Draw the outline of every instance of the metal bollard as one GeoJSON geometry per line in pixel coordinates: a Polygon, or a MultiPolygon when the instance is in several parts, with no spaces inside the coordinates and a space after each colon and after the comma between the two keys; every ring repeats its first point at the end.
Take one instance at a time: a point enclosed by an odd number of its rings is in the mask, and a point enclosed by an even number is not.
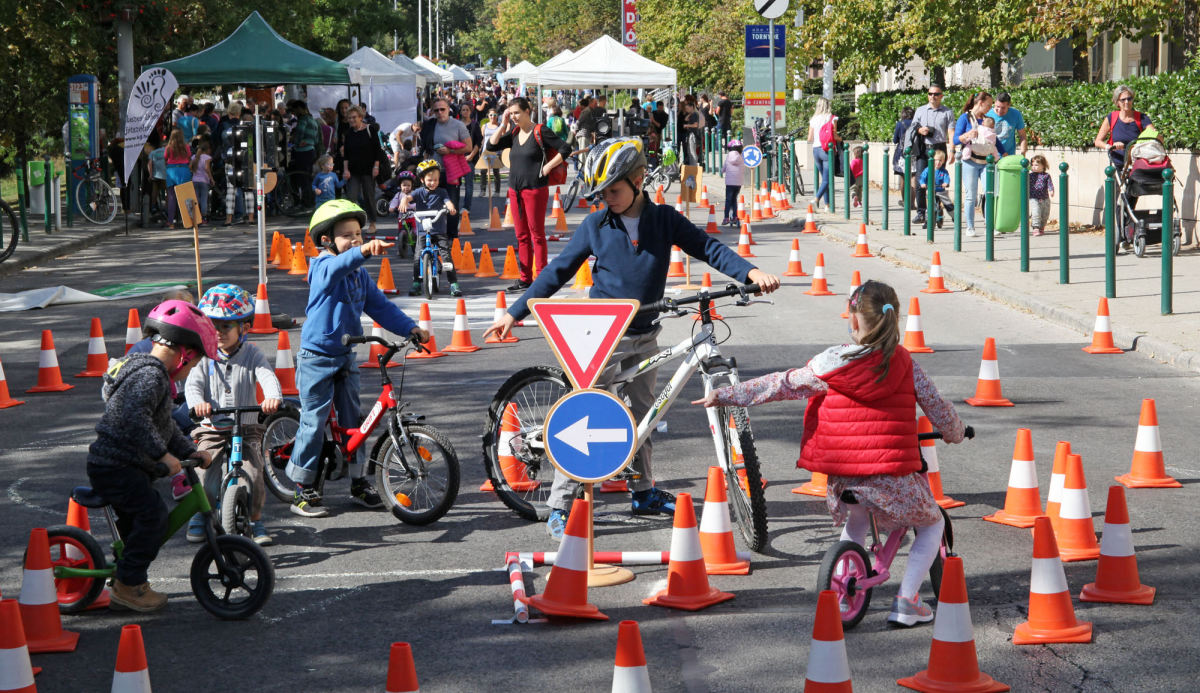
{"type": "Polygon", "coordinates": [[[1105,292],[1106,298],[1116,298],[1115,283],[1116,278],[1115,267],[1115,250],[1116,234],[1114,209],[1115,201],[1115,182],[1114,178],[1115,170],[1111,165],[1105,168],[1105,204],[1104,219],[1106,244],[1105,253],[1105,292]]]}
{"type": "Polygon", "coordinates": [[[869,214],[869,142],[864,142],[862,147],[863,151],[862,160],[863,164],[862,179],[862,192],[860,197],[860,201],[863,211],[863,224],[870,224],[869,214]]]}
{"type": "Polygon", "coordinates": [[[1161,315],[1171,315],[1173,311],[1173,251],[1174,247],[1173,224],[1173,185],[1174,171],[1168,167],[1163,173],[1164,184],[1162,192],[1162,218],[1161,309],[1161,315]]]}
{"type": "Polygon", "coordinates": [[[25,194],[24,163],[20,158],[16,158],[15,160],[19,215],[19,220],[22,236],[22,242],[29,243],[26,196],[25,194]]]}
{"type": "Polygon", "coordinates": [[[829,160],[828,171],[828,197],[830,213],[836,213],[837,209],[836,205],[837,201],[836,190],[836,177],[834,173],[835,167],[834,161],[836,156],[835,149],[831,146],[828,155],[829,160]]]}
{"type": "Polygon", "coordinates": [[[935,239],[936,197],[936,167],[934,158],[932,156],[927,160],[926,173],[926,221],[927,243],[933,243],[935,239]]]}
{"type": "Polygon", "coordinates": [[[44,157],[45,175],[44,194],[45,207],[44,212],[44,231],[47,235],[52,233],[53,203],[52,193],[53,189],[53,167],[50,155],[46,154],[44,157]]]}
{"type": "Polygon", "coordinates": [[[795,206],[797,195],[797,186],[798,178],[797,164],[795,152],[795,141],[788,142],[788,156],[790,164],[790,202],[795,206]]]}
{"type": "Polygon", "coordinates": [[[851,217],[851,184],[848,182],[851,176],[850,165],[850,148],[844,145],[843,152],[844,190],[843,199],[844,197],[844,218],[848,221],[851,217]]]}
{"type": "Polygon", "coordinates": [[[1020,272],[1029,272],[1029,257],[1030,253],[1029,242],[1029,202],[1028,198],[1029,190],[1029,169],[1030,161],[1023,156],[1020,162],[1021,167],[1020,178],[1020,208],[1021,212],[1020,233],[1020,250],[1021,254],[1020,265],[1020,272]]]}
{"type": "Polygon", "coordinates": [[[911,235],[911,217],[910,213],[911,201],[911,147],[904,149],[903,198],[903,211],[902,215],[903,221],[903,235],[907,236],[911,235]]]}
{"type": "Polygon", "coordinates": [[[953,223],[954,227],[954,252],[961,252],[962,248],[962,216],[963,212],[962,189],[962,155],[961,151],[955,151],[955,172],[954,183],[955,193],[954,202],[955,206],[953,223]]]}
{"type": "Polygon", "coordinates": [[[995,200],[994,194],[995,180],[995,155],[988,155],[985,173],[985,261],[990,262],[994,261],[994,228],[995,216],[994,212],[995,200]]]}
{"type": "Polygon", "coordinates": [[[885,145],[883,152],[883,166],[882,171],[883,175],[882,179],[883,183],[882,188],[882,230],[889,230],[889,195],[891,168],[889,158],[889,147],[885,145]]]}
{"type": "Polygon", "coordinates": [[[1067,172],[1069,167],[1066,162],[1062,162],[1058,165],[1060,170],[1059,185],[1059,240],[1060,284],[1069,284],[1069,214],[1068,191],[1068,176],[1067,172]]]}

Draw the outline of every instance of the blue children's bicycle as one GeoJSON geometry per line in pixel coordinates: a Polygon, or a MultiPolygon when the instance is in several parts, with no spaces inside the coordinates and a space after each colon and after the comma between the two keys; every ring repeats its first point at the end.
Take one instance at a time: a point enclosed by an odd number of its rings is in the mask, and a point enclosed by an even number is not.
{"type": "Polygon", "coordinates": [[[437,245],[433,239],[433,225],[449,212],[445,209],[437,211],[414,212],[412,216],[416,218],[420,227],[418,244],[420,248],[419,263],[419,278],[426,300],[432,300],[434,295],[438,293],[442,264],[437,245]]]}
{"type": "Polygon", "coordinates": [[[253,492],[251,480],[243,468],[243,426],[241,413],[261,413],[258,405],[244,407],[214,408],[209,417],[211,428],[222,433],[231,432],[231,443],[220,455],[221,464],[219,468],[223,470],[215,515],[225,533],[253,538],[251,523],[251,500],[253,492]]]}

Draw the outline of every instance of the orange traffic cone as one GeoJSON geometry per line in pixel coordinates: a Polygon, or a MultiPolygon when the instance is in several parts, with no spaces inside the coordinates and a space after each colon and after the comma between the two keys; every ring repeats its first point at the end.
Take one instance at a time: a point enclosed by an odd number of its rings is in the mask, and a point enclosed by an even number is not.
{"type": "Polygon", "coordinates": [[[401,642],[391,644],[390,648],[385,693],[418,693],[419,685],[415,670],[415,664],[410,644],[401,642]]]}
{"type": "Polygon", "coordinates": [[[787,270],[784,272],[784,276],[794,276],[801,277],[809,275],[803,271],[799,248],[798,239],[793,239],[792,245],[790,250],[787,270]]]}
{"type": "Polygon", "coordinates": [[[434,333],[432,327],[431,315],[428,303],[422,303],[419,313],[418,326],[429,333],[430,339],[424,346],[428,352],[422,352],[414,350],[407,355],[406,359],[425,359],[442,357],[446,355],[438,349],[434,333]]]}
{"type": "Polygon", "coordinates": [[[494,278],[499,276],[495,270],[488,245],[484,244],[481,251],[478,269],[475,274],[475,278],[494,278]]]}
{"type": "Polygon", "coordinates": [[[504,268],[499,278],[505,280],[514,280],[520,278],[518,262],[514,247],[510,245],[507,249],[504,266],[504,268]]]}
{"type": "Polygon", "coordinates": [[[92,318],[85,369],[74,376],[78,378],[85,377],[101,377],[108,369],[108,359],[100,318],[92,318]]]}
{"type": "MultiPolygon", "coordinates": [[[[941,507],[946,509],[964,506],[965,502],[956,500],[944,494],[935,440],[920,440],[921,454],[928,467],[927,480],[936,503],[941,507]]],[[[918,433],[931,433],[933,429],[931,423],[926,416],[919,416],[918,421],[918,433]]]]}
{"type": "Polygon", "coordinates": [[[744,258],[753,258],[758,256],[753,254],[750,247],[749,230],[749,223],[743,223],[738,245],[737,252],[738,255],[744,258]]]}
{"type": "Polygon", "coordinates": [[[700,200],[700,207],[709,207],[710,203],[707,190],[707,186],[703,184],[702,188],[700,200]]]}
{"type": "Polygon", "coordinates": [[[268,256],[268,264],[277,264],[279,259],[280,233],[277,231],[273,233],[270,250],[268,256]]]}
{"type": "Polygon", "coordinates": [[[1114,345],[1111,324],[1108,307],[1107,298],[1100,298],[1094,326],[1092,344],[1081,349],[1086,352],[1092,354],[1120,354],[1125,352],[1114,345]]]}
{"type": "Polygon", "coordinates": [[[40,668],[35,669],[31,665],[28,648],[23,630],[21,611],[16,599],[2,599],[0,603],[0,691],[7,693],[36,693],[37,689],[34,680],[34,675],[40,672],[40,668]]]}
{"type": "Polygon", "coordinates": [[[39,355],[39,365],[37,385],[27,390],[26,393],[56,392],[65,391],[74,388],[74,385],[64,384],[62,380],[51,330],[42,330],[41,349],[39,355]]]}
{"type": "Polygon", "coordinates": [[[124,625],[121,632],[111,691],[115,693],[151,693],[151,687],[141,628],[137,625],[124,625]]]}
{"type": "Polygon", "coordinates": [[[764,216],[760,204],[760,200],[758,195],[752,193],[752,204],[749,222],[758,222],[763,220],[764,216]]]}
{"type": "Polygon", "coordinates": [[[459,233],[460,236],[468,236],[475,235],[474,231],[472,230],[469,218],[469,212],[466,210],[462,210],[460,214],[459,233]]]}
{"type": "MultiPolygon", "coordinates": [[[[369,353],[365,362],[359,364],[359,368],[369,368],[376,369],[380,368],[378,357],[383,355],[387,352],[387,348],[382,345],[375,342],[371,342],[369,353]]],[[[373,322],[372,331],[372,336],[390,340],[391,335],[377,323],[373,322]]],[[[391,368],[397,367],[403,364],[396,361],[389,361],[386,367],[391,368]]]]}
{"type": "Polygon", "coordinates": [[[928,277],[928,283],[925,289],[919,290],[923,293],[935,294],[946,293],[953,293],[945,287],[940,260],[940,252],[934,251],[928,277]]]}
{"type": "Polygon", "coordinates": [[[556,218],[563,214],[563,209],[558,189],[556,187],[551,205],[547,211],[547,217],[556,218]]]}
{"type": "Polygon", "coordinates": [[[1100,553],[1095,582],[1084,585],[1080,597],[1080,601],[1119,603],[1149,605],[1153,603],[1156,588],[1144,586],[1140,582],[1124,487],[1115,485],[1110,486],[1100,553]]]}
{"type": "Polygon", "coordinates": [[[462,242],[456,237],[451,243],[450,252],[451,262],[455,270],[459,272],[463,272],[462,242]]]}
{"type": "Polygon", "coordinates": [[[747,223],[747,234],[749,238],[749,245],[752,246],[757,245],[757,243],[754,239],[752,229],[747,223]]]}
{"type": "Polygon", "coordinates": [[[655,204],[661,205],[665,203],[663,192],[663,187],[660,183],[656,188],[654,200],[655,204]]]}
{"type": "Polygon", "coordinates": [[[739,194],[736,209],[738,221],[743,222],[748,221],[748,216],[746,212],[745,201],[745,196],[739,194]]]}
{"type": "Polygon", "coordinates": [[[816,260],[811,289],[803,294],[814,296],[831,296],[836,294],[828,290],[827,281],[825,275],[825,266],[823,253],[818,253],[816,260]]]}
{"type": "Polygon", "coordinates": [[[588,538],[590,515],[589,502],[577,498],[573,503],[555,563],[542,593],[531,597],[518,598],[523,602],[536,608],[544,614],[601,620],[608,620],[608,616],[600,612],[596,606],[587,603],[588,559],[588,538]]]}
{"type": "MultiPolygon", "coordinates": [[[[702,275],[701,287],[700,287],[701,291],[711,290],[712,286],[711,278],[711,274],[707,272],[702,275]]],[[[722,320],[723,318],[716,310],[714,306],[710,307],[709,314],[710,318],[716,320],[722,320]]],[[[694,321],[701,321],[702,319],[701,315],[697,313],[694,318],[694,321]]]]}
{"type": "MultiPolygon", "coordinates": [[[[731,414],[728,419],[727,429],[728,431],[728,440],[731,442],[729,454],[733,460],[739,479],[738,483],[747,494],[749,493],[749,484],[747,480],[747,473],[745,469],[745,462],[741,446],[740,434],[739,434],[734,416],[731,414]]],[[[768,480],[762,477],[760,471],[760,480],[761,486],[764,490],[768,484],[768,480]]]]}
{"type": "MultiPolygon", "coordinates": [[[[496,295],[494,322],[501,320],[507,313],[506,295],[504,291],[498,291],[496,295]]],[[[486,339],[484,343],[507,343],[518,342],[519,338],[510,333],[508,337],[503,339],[494,334],[486,339]]]]}
{"type": "Polygon", "coordinates": [[[11,397],[5,376],[2,363],[0,363],[0,409],[4,409],[20,405],[26,402],[18,400],[11,397]]]}
{"type": "Polygon", "coordinates": [[[1076,620],[1065,574],[1050,519],[1044,516],[1036,519],[1034,527],[1034,539],[1028,620],[1016,627],[1012,640],[1014,645],[1024,645],[1054,643],[1090,643],[1093,624],[1076,620]]]}
{"type": "Polygon", "coordinates": [[[472,343],[470,330],[466,311],[465,300],[460,298],[457,302],[456,313],[451,345],[443,351],[451,353],[471,353],[481,349],[472,343]]]}
{"type": "Polygon", "coordinates": [[[569,228],[567,224],[565,213],[560,208],[555,225],[555,231],[560,233],[569,231],[569,228]]]}
{"type": "Polygon", "coordinates": [[[474,251],[469,240],[463,244],[462,253],[463,268],[461,271],[468,274],[473,274],[478,271],[478,269],[474,257],[474,251]]]}
{"type": "Polygon", "coordinates": [[[618,638],[614,669],[612,692],[617,693],[652,693],[646,660],[637,621],[627,620],[619,623],[618,638]]]}
{"type": "MultiPolygon", "coordinates": [[[[72,567],[93,569],[98,567],[92,561],[75,543],[56,538],[56,544],[59,548],[59,558],[57,562],[51,553],[52,565],[67,565],[72,567]]],[[[62,606],[69,606],[75,603],[91,585],[90,580],[61,579],[56,582],[57,601],[62,606]]],[[[66,524],[91,535],[90,522],[86,508],[77,504],[73,499],[69,499],[66,524]]],[[[110,592],[105,588],[94,602],[84,610],[89,611],[107,608],[110,603],[110,592]]]]}
{"type": "Polygon", "coordinates": [[[769,191],[764,189],[764,192],[758,196],[760,200],[761,213],[762,219],[770,219],[775,217],[772,205],[769,191]]]}
{"type": "Polygon", "coordinates": [[[1179,488],[1182,484],[1165,473],[1165,463],[1162,451],[1155,400],[1144,398],[1142,406],[1130,473],[1116,477],[1115,480],[1129,488],[1179,488]]]}
{"type": "Polygon", "coordinates": [[[301,243],[296,243],[294,251],[292,254],[292,263],[291,268],[288,273],[290,275],[297,275],[307,277],[308,271],[308,263],[301,243]]]}
{"type": "Polygon", "coordinates": [[[503,229],[515,228],[515,224],[513,219],[512,204],[508,203],[505,208],[505,213],[502,225],[503,229]]]}
{"type": "MultiPolygon", "coordinates": [[[[515,491],[522,493],[538,488],[540,482],[529,479],[526,465],[515,456],[516,448],[524,443],[519,440],[521,430],[518,406],[515,402],[510,402],[506,406],[501,422],[497,444],[497,459],[502,474],[508,486],[515,491]]],[[[489,478],[480,487],[479,491],[494,491],[494,486],[489,478]]]]}
{"type": "Polygon", "coordinates": [[[678,195],[677,200],[675,204],[675,211],[681,214],[684,214],[684,208],[682,199],[682,195],[678,195]]]}
{"type": "Polygon", "coordinates": [[[985,342],[977,383],[976,395],[963,401],[973,406],[1000,407],[1007,407],[1014,406],[1012,402],[1003,397],[1002,393],[994,338],[988,337],[985,342]]]}
{"type": "Polygon", "coordinates": [[[677,496],[672,537],[667,588],[644,600],[643,604],[693,611],[697,611],[717,603],[733,599],[735,595],[719,591],[709,585],[695,517],[691,494],[683,492],[677,496]]]}
{"type": "Polygon", "coordinates": [[[383,256],[378,275],[377,286],[382,293],[395,295],[398,294],[395,284],[389,258],[383,256]]]}
{"type": "Polygon", "coordinates": [[[749,573],[750,562],[737,559],[729,512],[726,483],[721,467],[714,466],[709,468],[705,500],[699,532],[699,539],[704,559],[707,574],[744,575],[749,573]]]}
{"type": "Polygon", "coordinates": [[[1057,537],[1062,494],[1065,483],[1065,476],[1067,456],[1071,454],[1071,446],[1069,442],[1059,441],[1056,446],[1056,450],[1048,492],[1046,506],[1046,514],[1050,519],[1057,537]]]}
{"type": "Polygon", "coordinates": [[[845,646],[842,623],[837,593],[832,590],[822,590],[818,597],[805,681],[802,690],[808,693],[852,693],[853,689],[845,646]]]}
{"type": "Polygon", "coordinates": [[[810,481],[806,482],[800,486],[792,489],[792,493],[820,497],[825,497],[827,494],[827,487],[828,477],[825,473],[812,472],[812,477],[810,481]]]}
{"type": "Polygon", "coordinates": [[[252,334],[276,334],[279,330],[273,327],[272,323],[266,284],[259,283],[255,303],[255,310],[252,325],[248,332],[252,334]]]}
{"type": "Polygon", "coordinates": [[[590,264],[585,260],[581,265],[577,271],[576,277],[572,289],[580,290],[589,288],[593,286],[593,282],[590,264]]]}
{"type": "Polygon", "coordinates": [[[586,197],[581,195],[578,199],[576,206],[577,209],[589,209],[589,205],[588,201],[586,197]]]}
{"type": "MultiPolygon", "coordinates": [[[[848,295],[852,297],[857,289],[862,285],[860,272],[856,270],[852,273],[852,277],[848,295]]],[[[848,306],[846,310],[839,316],[843,319],[848,319],[849,315],[848,306]]],[[[918,331],[919,329],[919,320],[918,322],[918,331]]]]}
{"type": "Polygon", "coordinates": [[[282,395],[299,395],[295,377],[295,367],[293,354],[290,344],[289,333],[285,330],[281,330],[278,337],[275,366],[275,375],[280,384],[282,395]]]}
{"type": "Polygon", "coordinates": [[[956,555],[945,558],[933,634],[927,669],[896,681],[901,686],[926,693],[1000,693],[1011,690],[1009,686],[995,681],[979,669],[962,559],[956,555]]]}
{"type": "Polygon", "coordinates": [[[681,250],[678,246],[672,246],[667,277],[671,278],[686,277],[687,275],[684,266],[683,254],[681,250]]]}
{"type": "Polygon", "coordinates": [[[909,311],[907,318],[904,342],[904,346],[910,353],[934,353],[934,349],[926,347],[922,328],[919,301],[917,297],[911,297],[909,311]]]}
{"type": "Polygon", "coordinates": [[[294,260],[292,246],[288,238],[281,235],[279,261],[276,268],[287,272],[292,268],[294,260]]]}
{"type": "Polygon", "coordinates": [[[1091,560],[1098,558],[1100,551],[1096,537],[1081,457],[1076,454],[1069,454],[1067,458],[1067,463],[1056,538],[1063,561],[1068,562],[1091,560]]]}
{"type": "Polygon", "coordinates": [[[319,253],[319,251],[312,240],[310,229],[306,229],[306,230],[303,242],[303,249],[305,257],[316,257],[319,253]]]}
{"type": "Polygon", "coordinates": [[[139,315],[137,309],[130,309],[128,317],[126,337],[125,354],[127,354],[130,348],[143,339],[139,315]]]}
{"type": "Polygon", "coordinates": [[[498,209],[493,206],[490,210],[490,216],[489,225],[487,231],[502,231],[501,220],[498,209]]]}
{"type": "Polygon", "coordinates": [[[709,212],[705,232],[709,234],[718,235],[721,233],[716,219],[715,206],[709,205],[709,212]]]}
{"type": "Polygon", "coordinates": [[[851,257],[860,258],[873,257],[868,246],[866,231],[866,224],[860,224],[860,228],[858,234],[856,242],[855,251],[851,257]]]}
{"type": "Polygon", "coordinates": [[[31,653],[61,652],[71,652],[75,650],[80,634],[76,632],[64,631],[62,627],[53,575],[47,530],[43,528],[36,528],[31,531],[25,562],[19,603],[25,638],[31,653]]]}
{"type": "Polygon", "coordinates": [[[991,515],[982,518],[988,521],[1016,527],[1032,527],[1036,518],[1043,515],[1040,497],[1030,429],[1020,428],[1017,432],[1004,508],[991,515]]]}
{"type": "Polygon", "coordinates": [[[812,206],[810,203],[807,207],[805,225],[802,233],[814,234],[819,232],[815,222],[815,218],[812,206]]]}

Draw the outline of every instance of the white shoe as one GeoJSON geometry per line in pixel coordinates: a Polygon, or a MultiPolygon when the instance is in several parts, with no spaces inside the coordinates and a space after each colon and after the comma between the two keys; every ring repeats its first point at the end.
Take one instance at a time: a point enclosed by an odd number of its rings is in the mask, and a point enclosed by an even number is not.
{"type": "Polygon", "coordinates": [[[974,229],[968,228],[965,231],[965,235],[969,236],[970,237],[976,237],[977,235],[976,231],[974,229]]]}

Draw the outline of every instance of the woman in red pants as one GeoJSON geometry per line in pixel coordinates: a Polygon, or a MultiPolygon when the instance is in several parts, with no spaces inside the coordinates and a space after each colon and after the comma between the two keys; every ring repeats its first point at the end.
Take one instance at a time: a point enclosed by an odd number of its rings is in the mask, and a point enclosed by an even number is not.
{"type": "Polygon", "coordinates": [[[490,137],[487,143],[487,150],[497,152],[510,148],[509,161],[510,174],[508,200],[512,209],[519,249],[519,280],[507,289],[510,291],[524,291],[532,283],[536,269],[544,268],[547,263],[547,244],[545,232],[545,219],[549,190],[549,174],[571,153],[571,148],[553,131],[532,121],[530,104],[524,97],[517,97],[510,101],[503,115],[500,126],[490,137]]]}

